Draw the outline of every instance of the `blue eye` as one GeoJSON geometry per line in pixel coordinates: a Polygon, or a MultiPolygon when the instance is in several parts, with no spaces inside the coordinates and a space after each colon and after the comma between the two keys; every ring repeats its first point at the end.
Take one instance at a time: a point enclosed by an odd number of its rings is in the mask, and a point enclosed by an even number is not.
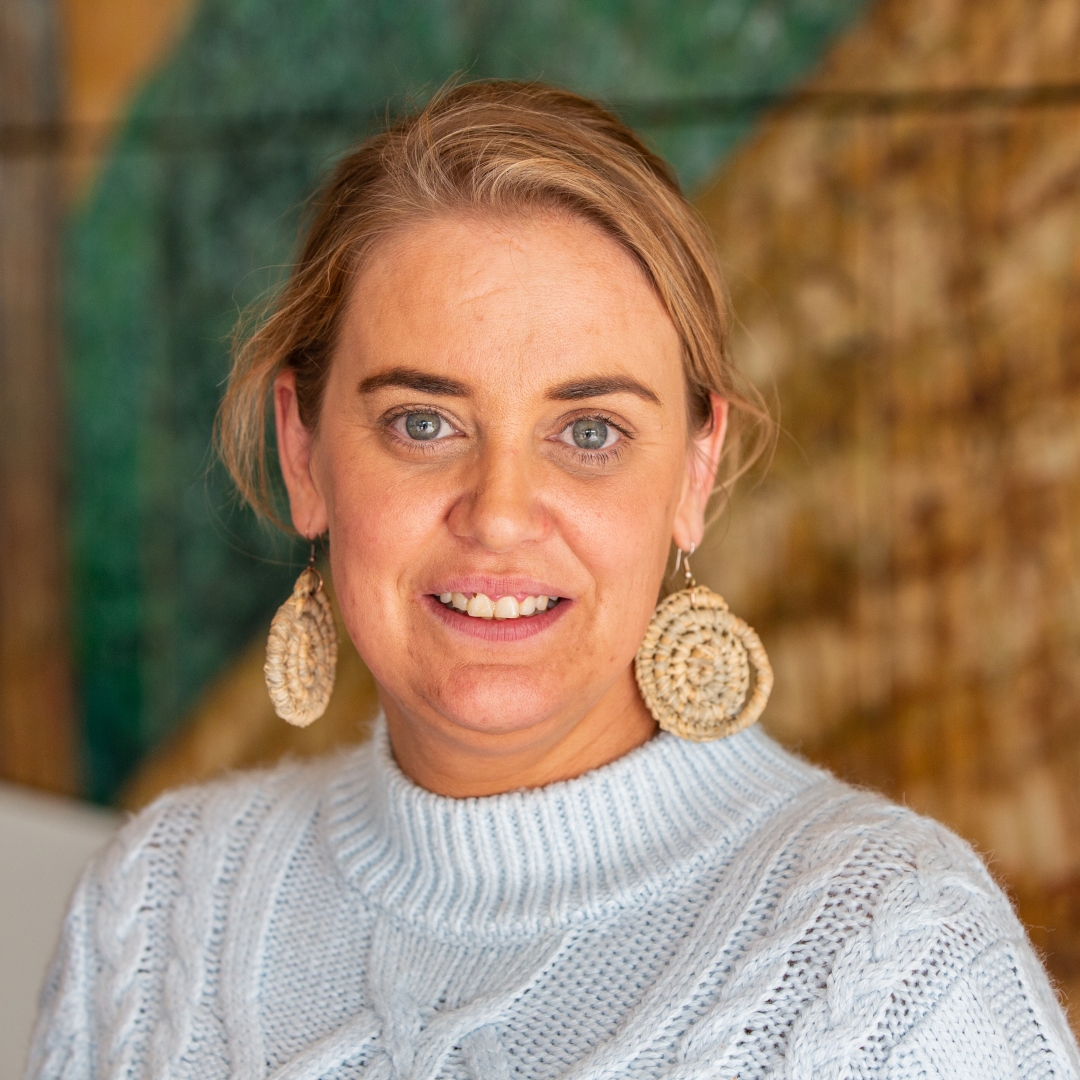
{"type": "Polygon", "coordinates": [[[410,438],[420,441],[426,441],[435,439],[439,436],[443,426],[442,418],[438,414],[429,412],[408,413],[405,419],[405,429],[410,438]]]}
{"type": "Polygon", "coordinates": [[[576,421],[572,426],[571,433],[574,444],[582,449],[591,450],[598,450],[604,448],[609,436],[609,430],[607,424],[597,418],[583,418],[576,421]]]}

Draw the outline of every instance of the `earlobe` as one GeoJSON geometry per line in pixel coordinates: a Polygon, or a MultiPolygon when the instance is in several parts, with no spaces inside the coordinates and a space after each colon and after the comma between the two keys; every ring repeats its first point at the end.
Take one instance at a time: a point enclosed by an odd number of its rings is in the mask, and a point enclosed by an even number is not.
{"type": "Polygon", "coordinates": [[[700,545],[704,536],[706,510],[713,488],[726,434],[728,415],[728,401],[718,394],[711,392],[712,422],[706,431],[694,439],[688,451],[682,496],[673,523],[673,542],[684,552],[700,545]]]}
{"type": "Polygon", "coordinates": [[[279,463],[289,497],[291,515],[294,527],[305,537],[313,538],[328,530],[328,517],[326,503],[317,485],[312,467],[314,433],[307,428],[301,419],[297,399],[295,373],[287,369],[277,377],[274,387],[274,403],[279,463]]]}

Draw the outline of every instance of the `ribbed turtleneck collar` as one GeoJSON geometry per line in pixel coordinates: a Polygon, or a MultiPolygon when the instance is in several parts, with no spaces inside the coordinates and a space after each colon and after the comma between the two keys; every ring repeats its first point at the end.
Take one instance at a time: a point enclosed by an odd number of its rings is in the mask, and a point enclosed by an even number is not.
{"type": "Polygon", "coordinates": [[[344,875],[376,906],[443,934],[476,936],[529,934],[622,906],[704,856],[719,856],[745,839],[755,823],[824,775],[783,751],[758,728],[716,742],[696,745],[663,733],[614,762],[569,781],[487,797],[459,799],[433,794],[405,778],[393,758],[385,722],[379,721],[370,743],[344,759],[323,806],[327,840],[344,875]]]}

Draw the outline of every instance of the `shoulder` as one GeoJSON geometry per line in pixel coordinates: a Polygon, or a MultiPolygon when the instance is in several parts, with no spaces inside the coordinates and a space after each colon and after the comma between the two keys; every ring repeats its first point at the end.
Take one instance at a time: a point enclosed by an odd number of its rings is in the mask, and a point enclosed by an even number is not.
{"type": "Polygon", "coordinates": [[[776,987],[766,987],[770,1000],[784,999],[796,1016],[784,1057],[792,1067],[801,1062],[810,1076],[859,1061],[876,1069],[896,1067],[919,1038],[935,1039],[941,1022],[995,1030],[1002,1049],[997,1059],[1037,1060],[1036,1045],[1053,1048],[1058,1061],[1068,1060],[1072,1043],[1061,1010],[1010,903],[972,847],[941,824],[869,792],[829,778],[803,789],[783,811],[786,821],[761,888],[771,911],[749,951],[758,957],[784,958],[774,966],[781,977],[776,987]]]}
{"type": "Polygon", "coordinates": [[[155,873],[174,873],[186,863],[192,870],[226,856],[228,850],[241,859],[250,841],[284,815],[294,821],[312,818],[317,812],[320,800],[341,765],[342,757],[301,763],[289,762],[273,769],[238,772],[207,783],[167,793],[131,818],[119,831],[112,843],[91,863],[86,876],[90,885],[120,898],[127,888],[152,878],[155,873]]]}
{"type": "Polygon", "coordinates": [[[196,1003],[201,1000],[226,942],[251,923],[257,924],[271,900],[273,878],[288,864],[301,839],[316,825],[323,796],[350,758],[364,754],[360,748],[351,755],[260,772],[241,773],[205,785],[169,793],[131,819],[88,866],[74,894],[44,990],[27,1075],[46,1078],[74,1075],[143,1075],[164,1075],[189,1036],[196,1003]]]}
{"type": "Polygon", "coordinates": [[[305,836],[317,827],[321,805],[337,776],[367,750],[361,747],[347,754],[303,764],[290,763],[269,771],[239,773],[208,784],[169,793],[132,818],[85,870],[70,906],[62,937],[43,995],[29,1076],[68,1075],[69,1061],[76,1074],[125,1075],[139,1073],[135,1061],[150,1062],[152,1075],[162,1075],[188,1038],[195,1007],[229,947],[246,947],[273,901],[275,882],[291,863],[305,836]]]}
{"type": "Polygon", "coordinates": [[[182,907],[177,923],[192,919],[212,892],[220,892],[239,879],[244,865],[256,859],[277,861],[289,857],[288,835],[295,838],[314,823],[326,788],[339,764],[336,760],[286,764],[270,770],[237,773],[199,786],[167,793],[129,820],[87,869],[81,886],[103,949],[125,928],[147,931],[152,923],[166,921],[182,907]]]}
{"type": "Polygon", "coordinates": [[[1011,909],[982,860],[969,844],[943,825],[877,793],[850,785],[769,741],[774,757],[788,760],[793,775],[802,775],[801,783],[791,785],[790,797],[776,808],[763,824],[776,830],[780,861],[800,875],[810,875],[823,887],[853,875],[893,904],[904,905],[921,897],[922,910],[935,889],[954,888],[993,904],[1004,918],[1011,919],[1011,909]]]}
{"type": "MultiPolygon", "coordinates": [[[[748,805],[747,829],[739,831],[740,853],[734,866],[744,883],[753,880],[780,905],[824,903],[834,894],[853,907],[849,928],[869,925],[872,911],[879,947],[897,920],[927,922],[951,918],[957,908],[979,908],[982,924],[1013,932],[1017,924],[1007,900],[972,847],[941,824],[873,792],[854,787],[781,747],[764,732],[749,730],[731,738],[729,745],[710,752],[719,764],[706,774],[715,787],[738,788],[742,803],[730,796],[717,800],[717,815],[732,817],[748,805]]],[[[683,750],[678,762],[694,760],[683,750]]]]}
{"type": "MultiPolygon", "coordinates": [[[[323,800],[344,757],[301,763],[288,763],[272,770],[238,773],[204,785],[168,793],[131,819],[87,870],[81,889],[82,921],[102,987],[112,984],[113,992],[100,996],[103,1003],[117,1003],[155,997],[162,974],[178,964],[190,966],[206,955],[217,935],[237,933],[240,922],[233,913],[241,905],[247,917],[260,912],[272,901],[274,879],[284,873],[304,839],[317,825],[323,800]],[[146,984],[138,994],[128,992],[142,982],[146,984]]],[[[122,1017],[102,1018],[109,1028],[124,1027],[122,1017]]],[[[185,972],[182,981],[201,978],[196,972],[185,972]]]]}
{"type": "Polygon", "coordinates": [[[1008,900],[973,847],[940,823],[873,792],[851,786],[825,773],[821,783],[805,787],[784,810],[786,824],[775,862],[785,885],[783,893],[816,900],[815,927],[819,933],[836,935],[837,944],[859,940],[876,961],[893,956],[896,965],[914,947],[913,942],[937,935],[940,946],[951,938],[941,956],[943,964],[962,955],[968,960],[998,939],[1024,935],[1008,900]],[[844,909],[843,926],[833,924],[828,913],[844,909]]]}

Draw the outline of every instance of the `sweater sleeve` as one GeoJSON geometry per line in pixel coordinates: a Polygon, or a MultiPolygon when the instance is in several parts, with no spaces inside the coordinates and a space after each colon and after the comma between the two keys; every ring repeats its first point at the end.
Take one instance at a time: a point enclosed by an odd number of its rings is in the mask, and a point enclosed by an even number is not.
{"type": "Polygon", "coordinates": [[[889,1080],[1031,1080],[1035,1077],[1058,1080],[1080,1079],[1080,1056],[1064,1015],[1043,970],[1021,930],[1021,937],[996,943],[979,956],[969,969],[959,975],[931,1012],[894,1047],[883,1074],[889,1080]]]}
{"type": "Polygon", "coordinates": [[[90,1040],[91,1034],[87,1003],[93,981],[87,897],[91,887],[89,869],[83,876],[72,898],[58,944],[42,989],[37,1019],[25,1072],[26,1080],[70,1080],[93,1077],[94,1073],[90,1040]]]}
{"type": "MultiPolygon", "coordinates": [[[[198,788],[167,794],[128,822],[88,866],[73,897],[43,993],[25,1080],[91,1080],[95,1077],[164,1076],[186,1042],[193,1001],[198,999],[205,970],[205,946],[214,916],[213,884],[236,827],[253,805],[273,804],[272,795],[262,795],[266,773],[249,773],[198,788]]],[[[293,774],[286,769],[275,775],[288,778],[293,774]]]]}
{"type": "Polygon", "coordinates": [[[172,800],[167,796],[127,823],[85,870],[70,903],[60,940],[44,985],[25,1075],[27,1080],[88,1080],[99,1075],[128,1075],[132,1070],[132,1034],[144,1019],[139,1011],[141,985],[155,978],[147,947],[148,923],[157,914],[148,889],[151,861],[163,849],[162,824],[168,822],[172,800]]]}

